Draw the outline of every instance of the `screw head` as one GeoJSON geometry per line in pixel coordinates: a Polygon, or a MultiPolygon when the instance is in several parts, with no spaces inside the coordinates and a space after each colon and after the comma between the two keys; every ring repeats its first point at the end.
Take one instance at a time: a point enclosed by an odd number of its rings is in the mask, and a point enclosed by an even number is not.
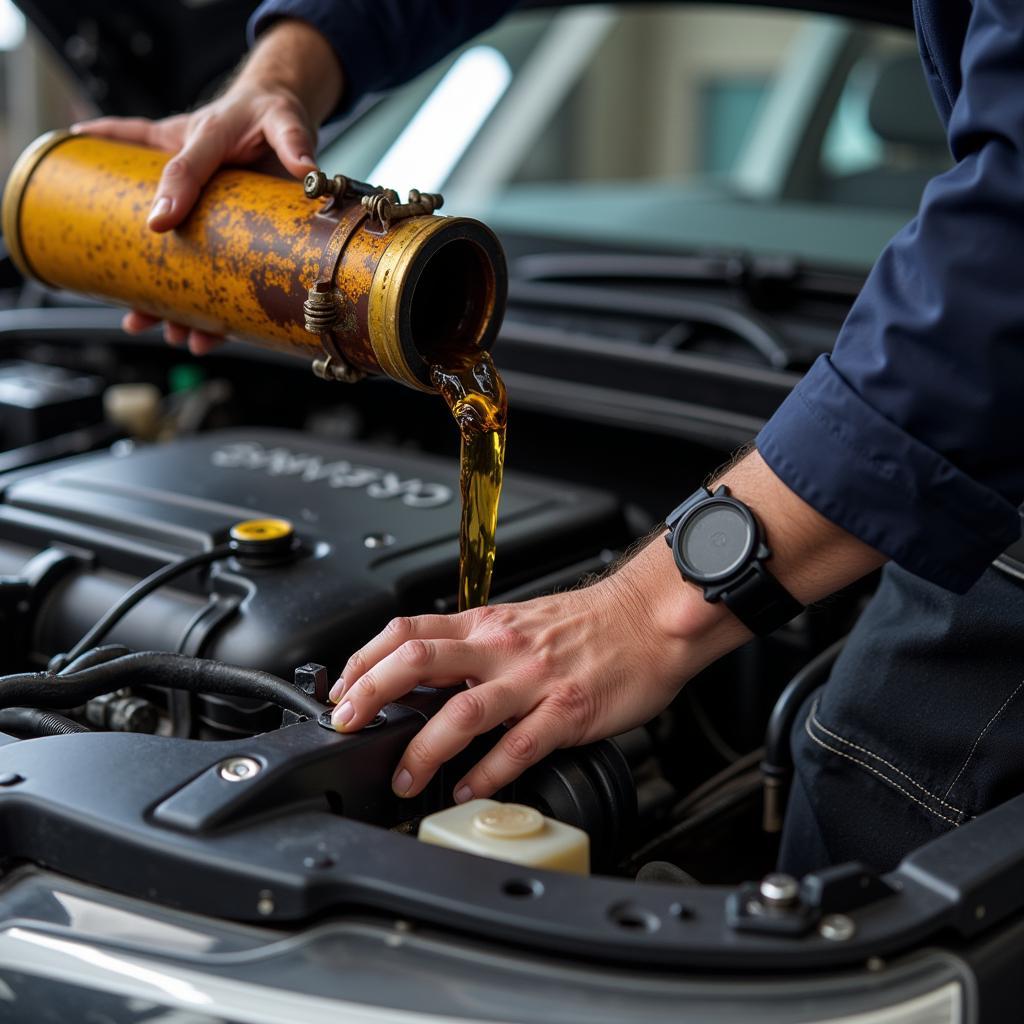
{"type": "Polygon", "coordinates": [[[759,886],[759,895],[766,906],[774,908],[783,908],[791,906],[796,903],[799,895],[799,884],[795,878],[789,875],[780,873],[766,875],[759,886]]]}
{"type": "Polygon", "coordinates": [[[233,782],[247,781],[259,773],[262,767],[259,762],[250,757],[233,757],[222,762],[219,768],[219,776],[226,781],[233,782]]]}
{"type": "Polygon", "coordinates": [[[364,536],[363,543],[365,548],[372,550],[393,546],[396,542],[396,538],[389,533],[383,532],[379,533],[371,533],[364,536]]]}
{"type": "Polygon", "coordinates": [[[310,198],[316,198],[323,194],[327,179],[323,171],[310,171],[304,178],[303,185],[305,195],[310,198]]]}
{"type": "Polygon", "coordinates": [[[819,924],[818,931],[822,938],[832,941],[846,941],[853,937],[856,931],[856,924],[849,916],[842,914],[832,914],[824,917],[819,924]]]}

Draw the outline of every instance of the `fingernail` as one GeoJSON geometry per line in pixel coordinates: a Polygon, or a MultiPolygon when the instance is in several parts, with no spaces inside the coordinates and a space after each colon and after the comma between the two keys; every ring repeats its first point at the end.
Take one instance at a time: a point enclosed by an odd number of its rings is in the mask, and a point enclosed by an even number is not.
{"type": "Polygon", "coordinates": [[[75,123],[70,125],[68,131],[73,134],[79,134],[83,129],[83,123],[75,123]]]}
{"type": "Polygon", "coordinates": [[[342,678],[339,678],[329,692],[328,697],[331,702],[336,703],[340,698],[344,690],[344,682],[342,678]]]}
{"type": "Polygon", "coordinates": [[[163,196],[156,199],[148,217],[148,221],[151,222],[170,213],[172,206],[172,202],[170,198],[163,196]]]}
{"type": "Polygon", "coordinates": [[[308,154],[304,154],[298,157],[298,162],[315,166],[316,162],[312,156],[308,154]]]}
{"type": "Polygon", "coordinates": [[[408,770],[403,768],[395,774],[392,785],[394,792],[400,797],[404,797],[408,792],[412,785],[412,778],[411,774],[408,770]]]}
{"type": "Polygon", "coordinates": [[[454,793],[454,799],[456,804],[462,804],[472,800],[474,795],[471,788],[467,785],[461,785],[454,793]]]}
{"type": "Polygon", "coordinates": [[[354,717],[354,709],[350,701],[345,701],[336,709],[332,715],[332,723],[336,726],[345,726],[354,717]]]}

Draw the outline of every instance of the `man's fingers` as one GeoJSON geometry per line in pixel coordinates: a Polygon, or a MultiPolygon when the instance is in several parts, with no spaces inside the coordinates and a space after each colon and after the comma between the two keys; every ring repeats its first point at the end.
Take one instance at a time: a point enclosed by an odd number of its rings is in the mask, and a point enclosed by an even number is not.
{"type": "Polygon", "coordinates": [[[163,333],[165,341],[169,344],[176,347],[180,346],[186,342],[189,333],[189,329],[183,325],[171,322],[164,323],[163,333]]]}
{"type": "Polygon", "coordinates": [[[103,117],[73,124],[69,130],[74,134],[89,134],[107,138],[156,146],[155,136],[156,122],[143,118],[103,117]]]}
{"type": "Polygon", "coordinates": [[[176,151],[184,141],[187,117],[180,115],[158,121],[140,118],[103,117],[71,125],[70,131],[74,134],[90,134],[107,138],[153,146],[170,151],[176,151]]]}
{"type": "Polygon", "coordinates": [[[211,334],[194,328],[188,334],[188,348],[193,356],[204,356],[222,344],[225,339],[221,336],[211,334]]]}
{"type": "Polygon", "coordinates": [[[289,173],[300,178],[317,167],[313,155],[315,151],[315,143],[313,133],[305,122],[293,111],[276,109],[267,114],[263,123],[263,131],[265,139],[282,164],[289,173]]]}
{"type": "Polygon", "coordinates": [[[356,730],[367,724],[384,705],[399,698],[420,684],[442,686],[460,683],[469,677],[484,678],[491,674],[485,653],[479,645],[460,640],[411,639],[382,659],[351,685],[332,714],[332,720],[336,728],[346,731],[356,730]]]}
{"type": "Polygon", "coordinates": [[[230,147],[226,131],[221,122],[210,116],[199,122],[181,150],[165,165],[148,219],[149,227],[156,231],[165,231],[177,226],[187,215],[195,203],[203,186],[223,162],[230,147]]]}
{"type": "Polygon", "coordinates": [[[349,658],[340,677],[330,691],[330,699],[337,703],[352,685],[366,672],[405,643],[414,639],[465,639],[470,629],[470,623],[464,616],[424,615],[415,617],[401,617],[393,619],[376,637],[349,658]]]}
{"type": "Polygon", "coordinates": [[[524,771],[564,744],[564,728],[555,715],[545,712],[539,707],[508,731],[489,753],[454,787],[453,795],[456,803],[464,803],[471,799],[490,796],[519,777],[524,771]]]}
{"type": "Polygon", "coordinates": [[[127,333],[132,334],[136,334],[144,332],[154,327],[160,323],[160,318],[135,310],[131,310],[122,317],[121,324],[122,329],[127,333]]]}
{"type": "Polygon", "coordinates": [[[491,682],[486,685],[463,691],[450,698],[440,712],[427,723],[409,745],[393,776],[392,787],[399,797],[414,797],[424,788],[440,766],[465,748],[475,737],[491,730],[516,713],[523,701],[522,693],[509,683],[491,682]]]}

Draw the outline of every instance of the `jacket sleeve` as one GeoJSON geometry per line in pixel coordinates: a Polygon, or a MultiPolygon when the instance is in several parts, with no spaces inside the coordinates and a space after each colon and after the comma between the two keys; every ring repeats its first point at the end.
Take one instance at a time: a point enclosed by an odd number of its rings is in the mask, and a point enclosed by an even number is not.
{"type": "Polygon", "coordinates": [[[252,15],[248,27],[250,43],[276,19],[293,18],[305,21],[317,29],[328,39],[338,56],[346,76],[346,90],[342,105],[336,113],[342,113],[365,95],[401,84],[410,79],[495,22],[516,5],[516,0],[264,0],[252,15]]]}
{"type": "Polygon", "coordinates": [[[959,593],[967,590],[994,557],[1022,533],[1018,507],[1024,497],[1024,6],[1016,0],[975,0],[961,60],[962,86],[950,112],[949,141],[956,165],[927,185],[918,214],[885,248],[840,333],[831,357],[821,357],[760,433],[756,445],[775,474],[819,512],[919,576],[959,593]]]}

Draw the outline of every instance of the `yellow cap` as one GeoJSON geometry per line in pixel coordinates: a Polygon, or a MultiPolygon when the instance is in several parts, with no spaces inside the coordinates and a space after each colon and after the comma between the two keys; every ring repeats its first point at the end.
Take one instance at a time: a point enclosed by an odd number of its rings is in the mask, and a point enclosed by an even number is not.
{"type": "Polygon", "coordinates": [[[246,520],[238,523],[231,528],[229,536],[231,540],[241,543],[254,543],[278,541],[292,536],[294,532],[293,525],[285,519],[273,518],[246,520]]]}
{"type": "Polygon", "coordinates": [[[483,834],[497,838],[510,839],[519,839],[537,835],[545,826],[544,816],[532,807],[516,804],[501,804],[481,810],[473,817],[473,827],[483,834]]]}

